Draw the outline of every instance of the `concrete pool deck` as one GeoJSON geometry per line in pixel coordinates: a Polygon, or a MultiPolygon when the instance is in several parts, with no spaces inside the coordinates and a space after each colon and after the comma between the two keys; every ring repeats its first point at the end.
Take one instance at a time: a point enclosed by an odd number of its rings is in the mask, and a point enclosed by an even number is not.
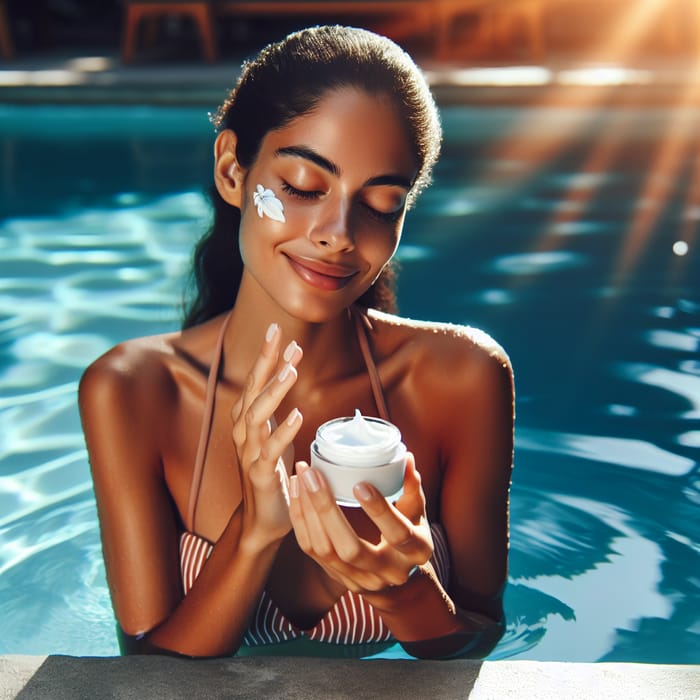
{"type": "Polygon", "coordinates": [[[277,698],[307,700],[345,698],[349,700],[406,698],[446,700],[468,698],[472,700],[502,699],[539,700],[628,698],[636,700],[697,700],[700,696],[700,666],[683,666],[612,663],[595,664],[523,661],[478,661],[348,660],[290,657],[257,657],[193,661],[162,657],[83,658],[62,656],[0,656],[0,700],[19,699],[77,700],[97,698],[167,700],[202,698],[277,698]]]}

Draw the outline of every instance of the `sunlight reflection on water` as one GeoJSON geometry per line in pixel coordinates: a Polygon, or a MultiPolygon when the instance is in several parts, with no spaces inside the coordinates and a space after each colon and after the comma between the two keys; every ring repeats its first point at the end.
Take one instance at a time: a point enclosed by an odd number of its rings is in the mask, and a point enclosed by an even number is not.
{"type": "MultiPolygon", "coordinates": [[[[512,506],[511,578],[505,595],[509,629],[492,658],[688,662],[698,645],[700,597],[697,509],[700,499],[697,452],[700,409],[700,303],[689,273],[696,250],[691,247],[677,276],[666,275],[666,260],[679,261],[665,239],[655,243],[647,261],[623,288],[610,275],[626,219],[635,209],[626,188],[636,192],[656,114],[646,115],[638,129],[626,130],[633,147],[606,171],[583,172],[579,160],[587,153],[591,115],[564,110],[538,111],[522,121],[533,128],[512,151],[499,147],[520,122],[517,110],[445,109],[446,151],[431,188],[409,216],[401,251],[400,303],[406,315],[467,323],[486,329],[505,345],[517,370],[518,422],[512,506]],[[567,157],[545,168],[539,159],[551,142],[574,137],[583,126],[583,142],[567,142],[567,157]],[[590,191],[592,200],[565,202],[570,192],[590,191]]],[[[207,179],[211,129],[197,110],[166,112],[100,108],[81,132],[89,110],[69,109],[41,146],[56,165],[56,200],[36,201],[32,180],[21,168],[0,187],[9,213],[0,224],[0,579],[0,653],[113,654],[117,652],[90,477],[75,400],[81,369],[120,339],[176,329],[191,246],[210,220],[206,197],[196,188],[207,179]],[[110,172],[90,171],[95,145],[109,154],[110,172]]],[[[20,110],[5,142],[31,163],[34,154],[28,118],[42,119],[40,107],[36,115],[20,110]]],[[[613,124],[634,124],[634,113],[611,115],[613,124]]],[[[658,237],[679,222],[660,220],[658,237]]]]}

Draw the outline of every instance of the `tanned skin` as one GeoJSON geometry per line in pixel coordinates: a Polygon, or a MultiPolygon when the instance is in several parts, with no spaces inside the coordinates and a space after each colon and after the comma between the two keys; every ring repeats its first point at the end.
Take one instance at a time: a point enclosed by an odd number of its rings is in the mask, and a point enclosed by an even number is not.
{"type": "Polygon", "coordinates": [[[215,145],[215,183],[224,200],[242,211],[238,243],[246,268],[226,330],[211,432],[195,523],[186,520],[208,374],[225,314],[181,332],[130,340],[109,351],[87,369],[80,384],[80,406],[97,498],[107,576],[126,651],[208,657],[235,654],[264,587],[293,624],[309,629],[348,588],[361,593],[379,612],[392,633],[408,652],[420,657],[485,656],[503,632],[502,594],[507,577],[508,499],[512,462],[514,407],[512,368],[502,348],[482,332],[454,325],[418,322],[370,310],[370,342],[391,415],[410,451],[402,497],[393,505],[366,483],[354,488],[362,508],[338,507],[320,473],[308,468],[309,448],[319,424],[340,416],[376,413],[367,374],[348,308],[366,291],[395,252],[402,229],[407,195],[417,167],[400,121],[389,98],[346,87],[326,93],[314,111],[265,136],[254,164],[246,170],[236,162],[236,133],[223,130],[215,145]],[[191,591],[184,597],[179,572],[178,538],[188,528],[215,544],[191,591]],[[443,589],[429,563],[433,548],[429,522],[445,527],[451,562],[450,582],[443,589]],[[284,205],[285,223],[259,216],[252,197],[257,184],[271,188],[284,205]]]}

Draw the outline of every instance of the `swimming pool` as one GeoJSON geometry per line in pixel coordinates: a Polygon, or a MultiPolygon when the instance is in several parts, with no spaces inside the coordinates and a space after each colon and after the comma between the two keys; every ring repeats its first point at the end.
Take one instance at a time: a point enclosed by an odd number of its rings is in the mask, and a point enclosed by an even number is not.
{"type": "MultiPolygon", "coordinates": [[[[405,315],[474,324],[490,332],[505,345],[515,365],[518,394],[510,578],[506,599],[508,631],[490,658],[687,663],[700,661],[700,473],[700,278],[698,228],[700,218],[697,113],[692,111],[443,106],[446,143],[434,182],[409,217],[401,249],[400,306],[405,315]]],[[[102,655],[118,654],[100,549],[98,526],[76,404],[77,382],[83,368],[96,356],[123,338],[175,329],[190,248],[209,218],[201,188],[209,179],[212,132],[204,108],[0,106],[2,169],[0,189],[0,653],[102,655]]]]}

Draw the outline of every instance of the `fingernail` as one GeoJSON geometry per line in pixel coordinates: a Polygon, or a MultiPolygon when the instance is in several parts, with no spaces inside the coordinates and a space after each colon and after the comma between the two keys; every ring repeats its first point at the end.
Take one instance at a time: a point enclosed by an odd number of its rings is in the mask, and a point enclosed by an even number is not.
{"type": "Polygon", "coordinates": [[[369,501],[372,497],[372,493],[365,483],[360,482],[354,486],[354,491],[356,496],[360,500],[365,501],[369,501]]]}
{"type": "Polygon", "coordinates": [[[298,347],[297,343],[293,339],[287,346],[283,354],[283,358],[285,362],[291,362],[295,355],[298,347]]]}
{"type": "Polygon", "coordinates": [[[278,329],[278,324],[273,322],[269,326],[266,332],[265,338],[266,342],[270,343],[273,339],[278,329]]]}
{"type": "Polygon", "coordinates": [[[287,419],[287,425],[292,426],[297,420],[300,415],[299,409],[295,408],[294,408],[287,419]]]}
{"type": "Polygon", "coordinates": [[[317,475],[312,469],[308,469],[302,476],[308,489],[312,492],[317,492],[320,488],[320,483],[317,475]]]}
{"type": "Polygon", "coordinates": [[[299,492],[298,480],[296,476],[291,476],[289,480],[289,493],[291,498],[298,498],[299,492]]]}
{"type": "Polygon", "coordinates": [[[286,379],[292,369],[293,369],[291,364],[287,363],[282,369],[279,374],[277,379],[281,382],[282,382],[286,379]]]}

